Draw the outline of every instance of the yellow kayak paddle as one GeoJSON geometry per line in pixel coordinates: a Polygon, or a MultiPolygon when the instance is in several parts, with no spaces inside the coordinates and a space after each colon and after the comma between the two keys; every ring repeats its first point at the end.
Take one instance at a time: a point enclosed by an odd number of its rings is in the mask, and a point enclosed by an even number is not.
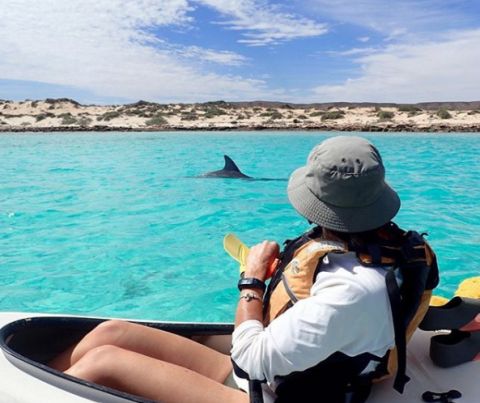
{"type": "MultiPolygon", "coordinates": [[[[225,251],[235,260],[239,263],[239,267],[240,275],[244,275],[243,274],[246,268],[246,264],[248,255],[250,250],[237,236],[232,233],[227,233],[224,238],[223,243],[225,251]]],[[[271,277],[276,268],[278,263],[278,259],[275,259],[268,271],[266,277],[267,279],[271,277]]]]}

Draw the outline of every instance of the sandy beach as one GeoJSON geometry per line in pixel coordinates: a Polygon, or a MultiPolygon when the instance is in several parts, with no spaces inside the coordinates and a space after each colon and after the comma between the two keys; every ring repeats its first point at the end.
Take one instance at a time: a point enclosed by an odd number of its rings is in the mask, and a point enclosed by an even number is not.
{"type": "Polygon", "coordinates": [[[425,103],[415,104],[376,104],[354,103],[298,104],[274,102],[226,102],[222,101],[191,104],[160,104],[143,101],[122,105],[83,105],[71,99],[48,99],[36,101],[16,101],[0,100],[0,132],[101,131],[166,131],[189,130],[306,130],[339,131],[401,132],[480,132],[480,102],[425,103]]]}

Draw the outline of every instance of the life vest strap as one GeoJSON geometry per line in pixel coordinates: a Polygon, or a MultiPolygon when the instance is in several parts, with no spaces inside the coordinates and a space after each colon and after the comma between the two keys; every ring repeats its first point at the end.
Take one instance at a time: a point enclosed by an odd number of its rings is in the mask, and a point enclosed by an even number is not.
{"type": "Polygon", "coordinates": [[[288,281],[285,275],[282,272],[282,280],[285,290],[290,298],[290,300],[294,305],[298,300],[298,299],[294,292],[291,289],[288,283],[288,281]]]}
{"type": "Polygon", "coordinates": [[[396,279],[394,269],[390,269],[386,275],[386,285],[388,293],[391,309],[393,321],[395,337],[395,342],[397,350],[397,371],[394,382],[394,389],[403,394],[403,392],[405,385],[410,379],[406,374],[406,324],[404,319],[405,317],[403,310],[400,291],[396,279]]]}
{"type": "Polygon", "coordinates": [[[264,403],[262,387],[262,382],[258,380],[249,380],[249,395],[250,403],[264,403]]]}

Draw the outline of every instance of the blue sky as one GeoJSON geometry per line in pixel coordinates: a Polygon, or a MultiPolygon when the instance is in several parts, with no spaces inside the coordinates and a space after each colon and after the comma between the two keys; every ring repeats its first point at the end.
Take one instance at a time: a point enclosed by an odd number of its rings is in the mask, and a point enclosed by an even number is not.
{"type": "Polygon", "coordinates": [[[12,0],[0,3],[0,99],[41,99],[49,97],[69,97],[84,103],[125,103],[141,99],[160,102],[180,102],[273,100],[295,102],[365,101],[380,102],[465,101],[480,100],[480,84],[478,69],[480,62],[480,2],[463,0],[359,0],[355,1],[303,0],[280,1],[258,0],[12,0]]]}

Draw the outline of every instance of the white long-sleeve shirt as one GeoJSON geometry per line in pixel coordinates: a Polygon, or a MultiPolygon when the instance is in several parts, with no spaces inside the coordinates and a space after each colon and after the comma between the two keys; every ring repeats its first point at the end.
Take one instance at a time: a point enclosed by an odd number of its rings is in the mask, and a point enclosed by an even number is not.
{"type": "MultiPolygon", "coordinates": [[[[349,356],[355,356],[366,352],[382,357],[394,344],[394,330],[388,295],[385,284],[386,269],[362,266],[353,253],[331,254],[324,258],[322,269],[317,276],[309,297],[298,302],[264,328],[263,324],[256,320],[246,320],[233,331],[231,356],[236,365],[246,372],[251,379],[266,380],[273,391],[276,387],[275,377],[289,374],[295,371],[303,371],[319,363],[335,352],[341,352],[349,356]]],[[[234,377],[240,387],[245,388],[245,380],[234,377]]]]}

